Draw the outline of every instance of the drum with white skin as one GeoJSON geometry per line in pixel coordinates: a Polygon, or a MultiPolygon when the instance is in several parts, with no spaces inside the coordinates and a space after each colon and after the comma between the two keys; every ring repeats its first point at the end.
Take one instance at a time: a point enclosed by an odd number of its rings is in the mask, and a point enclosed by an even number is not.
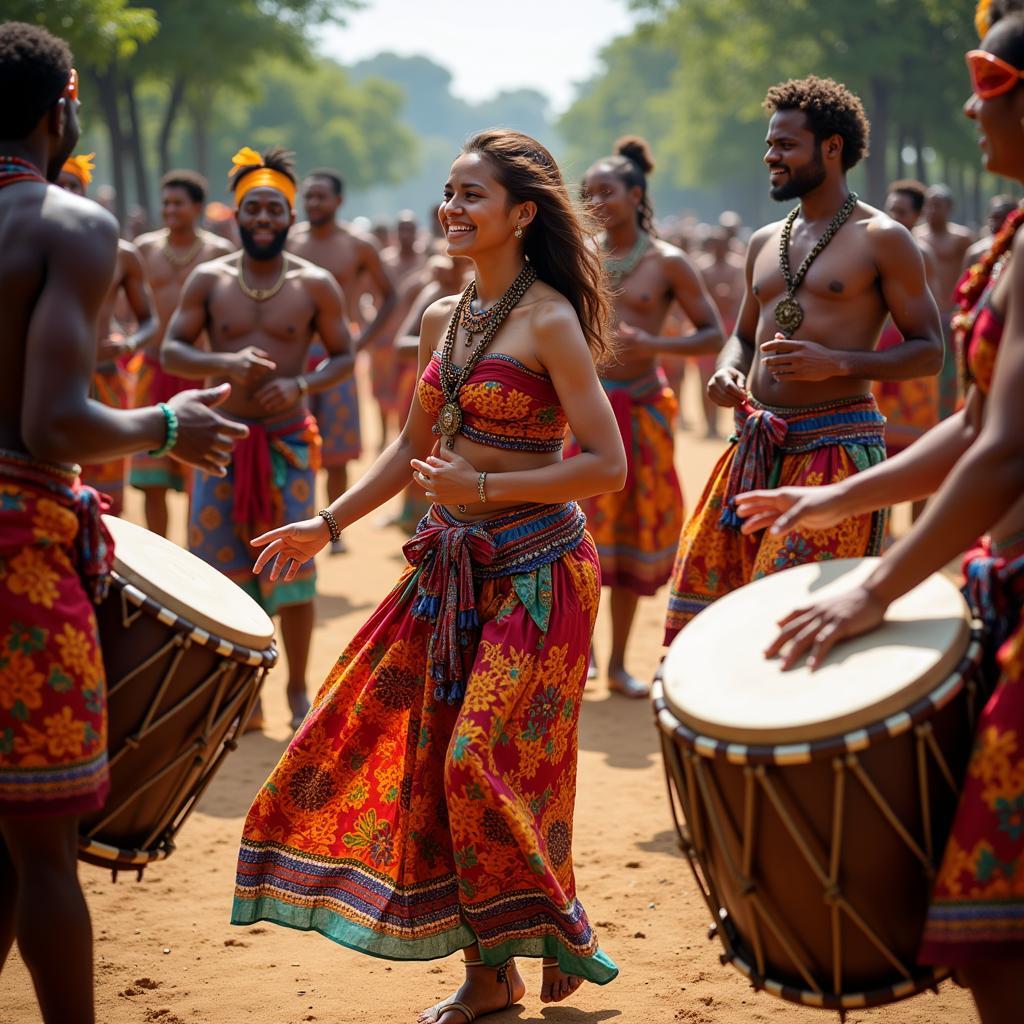
{"type": "Polygon", "coordinates": [[[803,664],[787,672],[762,655],[778,632],[777,622],[790,611],[867,577],[877,559],[845,559],[800,566],[762,579],[719,600],[689,623],[672,645],[653,695],[677,831],[725,950],[722,961],[734,963],[757,987],[794,1002],[840,1010],[894,1001],[935,985],[944,974],[915,964],[931,887],[951,823],[982,697],[978,691],[981,650],[964,600],[953,582],[937,574],[892,605],[880,630],[837,646],[814,673],[803,664]]]}
{"type": "Polygon", "coordinates": [[[111,792],[104,807],[81,820],[79,855],[85,861],[114,869],[137,869],[174,851],[174,838],[236,740],[252,710],[267,672],[277,660],[273,623],[256,602],[210,565],[169,541],[123,519],[103,517],[115,541],[115,565],[111,591],[96,611],[107,684],[111,792]]]}

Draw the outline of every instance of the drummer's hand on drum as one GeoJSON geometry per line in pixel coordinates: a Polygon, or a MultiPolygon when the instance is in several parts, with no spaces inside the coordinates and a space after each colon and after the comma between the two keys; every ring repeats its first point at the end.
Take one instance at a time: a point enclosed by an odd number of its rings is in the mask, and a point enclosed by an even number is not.
{"type": "Polygon", "coordinates": [[[840,641],[872,631],[882,623],[888,605],[866,585],[859,585],[843,593],[837,594],[814,605],[796,609],[779,622],[780,633],[765,652],[765,657],[772,658],[782,653],[781,667],[784,671],[791,668],[807,653],[808,665],[811,670],[817,669],[829,651],[840,641]]]}
{"type": "Polygon", "coordinates": [[[707,394],[711,401],[720,406],[728,408],[733,408],[742,404],[746,399],[746,377],[742,372],[733,367],[723,367],[715,371],[707,384],[707,394]]]}
{"type": "Polygon", "coordinates": [[[236,443],[248,436],[249,431],[245,425],[221,415],[214,408],[226,400],[231,391],[231,384],[223,384],[217,387],[201,390],[186,390],[172,397],[168,403],[178,417],[178,438],[172,452],[174,458],[216,476],[225,476],[236,443]]]}
{"type": "Polygon", "coordinates": [[[330,530],[323,517],[316,517],[283,526],[257,537],[251,541],[252,546],[262,549],[253,567],[253,573],[258,575],[269,562],[273,560],[269,579],[276,582],[282,575],[285,582],[291,581],[304,563],[314,557],[330,540],[330,530]]]}
{"type": "Polygon", "coordinates": [[[741,531],[745,534],[752,534],[770,527],[772,535],[780,535],[798,526],[807,529],[825,529],[837,524],[850,514],[842,508],[840,490],[832,485],[812,487],[783,487],[775,489],[750,491],[739,494],[736,499],[736,512],[743,521],[741,531]]]}

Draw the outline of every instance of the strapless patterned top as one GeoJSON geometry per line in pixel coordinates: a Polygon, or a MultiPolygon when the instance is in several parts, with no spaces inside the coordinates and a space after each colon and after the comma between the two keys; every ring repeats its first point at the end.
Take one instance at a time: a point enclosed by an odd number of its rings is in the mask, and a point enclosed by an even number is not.
{"type": "Polygon", "coordinates": [[[970,376],[983,395],[988,395],[991,386],[996,356],[1004,331],[1004,322],[996,310],[987,301],[979,312],[974,322],[967,346],[967,363],[970,376]]]}
{"type": "MultiPolygon", "coordinates": [[[[458,400],[463,412],[462,434],[474,442],[503,449],[534,452],[557,452],[562,450],[568,422],[549,376],[530,369],[513,357],[500,353],[490,353],[483,356],[459,391],[458,400]]],[[[436,421],[445,400],[440,381],[440,356],[436,351],[417,385],[418,399],[424,411],[436,421]]]]}

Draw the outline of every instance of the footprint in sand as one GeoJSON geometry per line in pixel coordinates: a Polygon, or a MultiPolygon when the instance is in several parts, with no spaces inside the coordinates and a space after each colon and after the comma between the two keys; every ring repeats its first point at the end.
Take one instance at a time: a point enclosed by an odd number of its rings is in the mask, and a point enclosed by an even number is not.
{"type": "Polygon", "coordinates": [[[248,948],[250,944],[244,941],[232,938],[224,940],[223,946],[228,947],[248,948]]]}

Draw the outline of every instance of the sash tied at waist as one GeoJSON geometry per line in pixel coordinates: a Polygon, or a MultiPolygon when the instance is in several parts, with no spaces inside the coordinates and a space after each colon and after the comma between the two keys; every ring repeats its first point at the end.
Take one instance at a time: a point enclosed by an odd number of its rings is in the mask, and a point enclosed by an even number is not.
{"type": "Polygon", "coordinates": [[[735,510],[735,499],[740,493],[763,488],[767,486],[777,450],[783,443],[788,432],[787,420],[763,407],[756,407],[747,402],[741,407],[745,415],[739,434],[737,448],[730,470],[720,521],[721,525],[739,529],[742,522],[735,510]]]}

